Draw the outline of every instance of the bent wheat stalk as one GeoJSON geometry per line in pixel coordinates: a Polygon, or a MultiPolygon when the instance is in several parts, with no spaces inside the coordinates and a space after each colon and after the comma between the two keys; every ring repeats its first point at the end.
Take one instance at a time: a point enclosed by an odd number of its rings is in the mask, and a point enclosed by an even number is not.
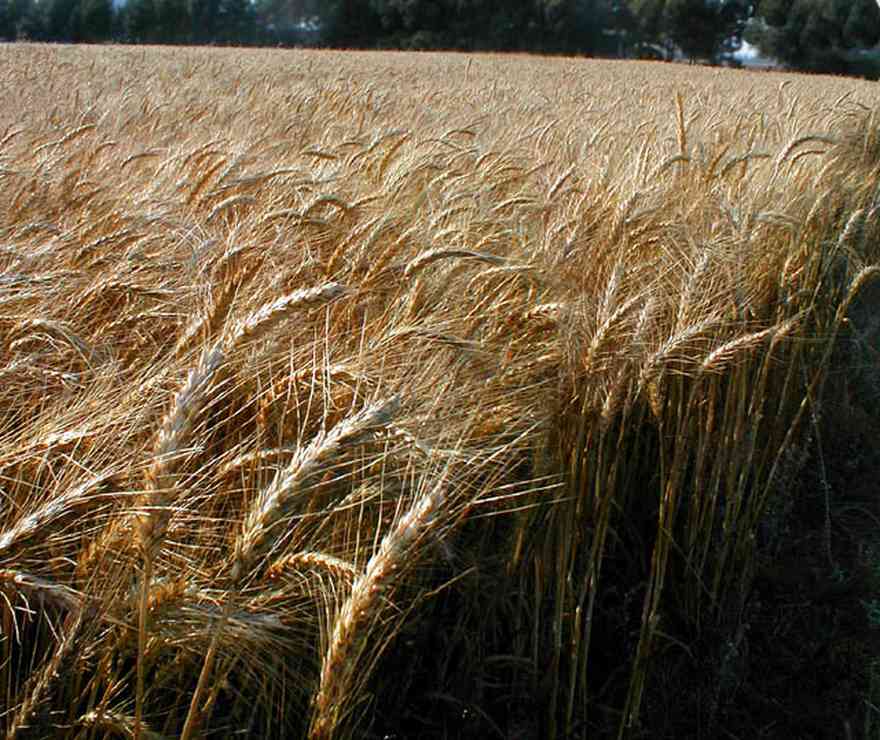
{"type": "Polygon", "coordinates": [[[428,265],[439,260],[448,259],[469,259],[497,266],[504,266],[508,264],[508,260],[493,254],[464,249],[447,249],[439,248],[426,251],[409,262],[404,270],[404,277],[409,278],[428,265]]]}
{"type": "Polygon", "coordinates": [[[440,517],[448,497],[448,483],[445,474],[412,507],[383,539],[379,548],[369,561],[364,572],[354,583],[349,597],[343,605],[336,619],[322,665],[319,689],[314,702],[314,712],[309,734],[310,740],[329,740],[345,722],[350,711],[351,690],[357,678],[361,655],[367,646],[368,628],[382,607],[383,598],[413,555],[415,545],[440,517]]]}
{"type": "Polygon", "coordinates": [[[257,496],[253,505],[246,515],[242,531],[236,543],[231,574],[233,582],[238,583],[247,573],[256,558],[263,554],[271,544],[270,532],[286,515],[297,498],[338,453],[344,445],[355,443],[377,428],[387,426],[397,413],[401,404],[397,396],[375,403],[336,425],[329,433],[320,434],[306,447],[296,454],[290,464],[276,476],[272,483],[257,496]]]}
{"type": "Polygon", "coordinates": [[[0,534],[0,558],[7,556],[9,552],[41,530],[50,531],[53,524],[77,508],[95,500],[94,490],[100,487],[111,475],[111,471],[105,471],[68,490],[59,496],[51,497],[41,506],[21,519],[12,527],[0,534]]]}
{"type": "Polygon", "coordinates": [[[226,346],[231,348],[249,342],[255,342],[264,337],[275,325],[295,311],[322,305],[343,295],[347,290],[339,283],[329,282],[313,288],[296,290],[262,307],[234,325],[226,340],[226,346]]]}
{"type": "Polygon", "coordinates": [[[397,396],[375,403],[336,425],[329,433],[319,435],[296,455],[286,469],[278,473],[272,483],[258,495],[245,518],[242,530],[235,544],[232,566],[230,573],[234,592],[226,601],[226,607],[214,631],[190,705],[180,740],[188,740],[201,722],[204,709],[200,706],[215,659],[220,636],[230,616],[234,602],[233,594],[238,592],[242,581],[249,572],[255,560],[271,548],[275,539],[270,535],[288,514],[292,505],[340,451],[344,445],[356,443],[377,428],[386,426],[397,413],[400,405],[397,396]]]}
{"type": "Polygon", "coordinates": [[[227,358],[219,345],[204,353],[198,366],[190,372],[187,382],[178,393],[171,409],[164,420],[156,441],[155,460],[146,473],[146,491],[140,508],[144,512],[138,516],[139,540],[143,562],[143,570],[138,618],[138,641],[137,678],[134,735],[140,737],[144,695],[146,636],[148,625],[148,602],[154,562],[165,536],[171,516],[170,495],[176,485],[174,479],[180,456],[191,433],[196,419],[204,404],[213,379],[227,358]]]}
{"type": "MultiPolygon", "coordinates": [[[[142,717],[145,673],[144,657],[147,627],[149,594],[154,561],[167,530],[171,515],[169,492],[175,487],[174,477],[180,454],[193,429],[195,420],[205,403],[216,376],[236,347],[247,341],[255,341],[262,337],[280,320],[289,316],[292,311],[324,303],[342,294],[345,288],[336,283],[327,283],[316,288],[298,290],[262,307],[234,325],[228,334],[203,355],[197,367],[190,372],[187,382],[176,397],[173,407],[166,417],[157,439],[154,464],[149,469],[146,476],[147,492],[144,501],[146,512],[140,519],[140,539],[144,568],[139,611],[137,690],[136,694],[135,735],[139,732],[142,717]]],[[[184,727],[184,737],[191,729],[192,710],[184,727]]],[[[199,692],[197,688],[192,706],[197,706],[199,692]]]]}

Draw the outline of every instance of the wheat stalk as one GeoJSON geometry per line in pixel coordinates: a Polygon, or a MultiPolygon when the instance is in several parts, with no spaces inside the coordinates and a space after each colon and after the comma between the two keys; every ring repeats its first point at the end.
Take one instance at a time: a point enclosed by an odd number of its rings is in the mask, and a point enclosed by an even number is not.
{"type": "Polygon", "coordinates": [[[391,589],[403,570],[408,566],[417,542],[428,533],[442,516],[448,497],[448,481],[442,476],[430,490],[423,494],[399,520],[393,529],[385,535],[377,551],[370,559],[362,575],[354,582],[349,596],[342,606],[337,616],[323,657],[319,690],[315,697],[309,736],[311,740],[327,740],[336,736],[351,710],[352,690],[357,679],[362,654],[367,647],[371,633],[369,627],[378,616],[391,589]]]}
{"type": "MultiPolygon", "coordinates": [[[[235,542],[230,575],[236,591],[256,559],[272,548],[273,544],[270,534],[288,515],[290,507],[345,445],[355,443],[378,427],[385,427],[397,413],[400,403],[397,397],[370,405],[338,424],[328,433],[321,433],[306,447],[297,454],[287,468],[277,474],[272,483],[258,495],[245,516],[241,531],[235,542]]],[[[181,740],[188,740],[201,722],[205,710],[201,705],[201,698],[206,690],[221,635],[230,617],[234,600],[230,596],[207,651],[181,735],[181,740]]]]}
{"type": "Polygon", "coordinates": [[[165,736],[150,729],[147,724],[142,722],[136,732],[137,725],[135,718],[120,711],[106,710],[91,710],[77,719],[76,724],[82,727],[113,733],[114,735],[135,740],[139,737],[143,740],[165,740],[165,736]]]}
{"type": "Polygon", "coordinates": [[[92,493],[112,476],[112,472],[105,471],[56,496],[49,496],[48,500],[34,511],[21,518],[14,526],[0,534],[0,559],[7,557],[10,551],[41,530],[51,532],[52,524],[64,517],[81,505],[93,502],[96,498],[92,493]]]}
{"type": "Polygon", "coordinates": [[[438,248],[427,251],[410,261],[406,266],[404,273],[404,278],[410,278],[430,264],[437,261],[447,259],[469,259],[497,266],[503,266],[507,264],[507,259],[492,254],[465,249],[454,249],[438,248]]]}
{"type": "Polygon", "coordinates": [[[355,567],[347,561],[325,553],[314,551],[303,551],[293,553],[275,561],[267,570],[267,578],[276,579],[282,577],[287,570],[297,573],[314,570],[325,572],[337,579],[349,583],[355,579],[356,575],[355,567]]]}
{"type": "Polygon", "coordinates": [[[10,586],[16,591],[23,596],[30,594],[40,599],[71,612],[75,612],[82,607],[84,600],[81,594],[68,586],[56,583],[46,578],[19,570],[5,568],[0,570],[0,584],[10,586]]]}
{"type": "Polygon", "coordinates": [[[401,403],[396,396],[391,399],[374,403],[336,425],[330,432],[320,434],[307,446],[301,449],[286,468],[278,473],[272,483],[261,492],[247,512],[240,534],[235,543],[231,577],[236,583],[246,575],[255,559],[271,548],[270,531],[286,517],[290,508],[314,480],[317,474],[326,467],[345,445],[355,443],[374,431],[387,425],[398,412],[401,403]]]}
{"type": "Polygon", "coordinates": [[[228,347],[257,342],[267,334],[277,323],[296,311],[324,304],[345,294],[346,289],[338,283],[329,282],[314,288],[296,290],[269,303],[233,325],[225,341],[228,347]]]}
{"type": "Polygon", "coordinates": [[[194,344],[197,337],[201,337],[206,341],[212,340],[224,323],[229,313],[233,301],[241,285],[234,280],[229,279],[221,283],[219,287],[213,291],[209,306],[198,314],[196,318],[190,322],[175,346],[174,354],[180,360],[194,344]]]}
{"type": "Polygon", "coordinates": [[[84,609],[78,609],[68,616],[65,633],[53,655],[29,683],[29,691],[10,721],[6,734],[7,740],[14,740],[22,730],[34,729],[29,725],[30,719],[44,698],[46,693],[51,685],[62,673],[60,669],[64,661],[69,659],[76,646],[76,641],[84,623],[84,609]]]}
{"type": "Polygon", "coordinates": [[[146,492],[139,507],[142,513],[138,515],[139,529],[139,540],[144,566],[142,577],[139,613],[137,683],[135,721],[135,735],[139,736],[143,710],[146,650],[146,638],[148,627],[148,601],[154,561],[164,539],[171,517],[171,494],[176,486],[175,475],[181,454],[187,443],[199,413],[207,400],[209,390],[216,374],[226,361],[226,355],[218,345],[204,353],[198,366],[190,371],[187,382],[178,393],[170,410],[163,421],[155,444],[153,464],[149,467],[145,476],[146,492]]]}

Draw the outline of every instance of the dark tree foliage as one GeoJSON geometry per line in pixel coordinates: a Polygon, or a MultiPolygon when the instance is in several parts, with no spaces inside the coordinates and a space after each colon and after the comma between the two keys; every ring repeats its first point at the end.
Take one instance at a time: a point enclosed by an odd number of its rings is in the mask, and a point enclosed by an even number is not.
{"type": "Polygon", "coordinates": [[[318,24],[325,6],[321,0],[256,0],[254,7],[258,30],[262,43],[292,45],[314,43],[320,38],[318,24]]]}
{"type": "Polygon", "coordinates": [[[665,9],[663,24],[671,40],[680,47],[685,54],[692,58],[712,58],[719,39],[718,16],[715,5],[705,0],[668,0],[665,9]]]}
{"type": "Polygon", "coordinates": [[[43,3],[38,4],[32,0],[14,0],[14,4],[17,3],[24,9],[17,25],[17,38],[25,40],[43,41],[47,40],[47,14],[43,3]]]}
{"type": "Polygon", "coordinates": [[[693,60],[723,62],[740,44],[744,34],[765,53],[796,69],[880,76],[880,65],[862,51],[880,42],[880,11],[875,0],[127,0],[119,12],[113,12],[112,0],[0,0],[0,38],[91,42],[114,38],[135,43],[318,44],[340,48],[389,48],[524,51],[604,56],[649,56],[671,59],[682,53],[693,60]]]}
{"type": "MultiPolygon", "coordinates": [[[[752,5],[744,0],[666,0],[660,22],[662,32],[686,55],[692,59],[716,60],[721,53],[738,47],[746,23],[752,12],[752,5]]],[[[658,12],[653,8],[653,13],[658,12]]]]}
{"type": "Polygon", "coordinates": [[[622,53],[636,29],[636,20],[627,3],[616,0],[367,0],[353,4],[348,0],[338,0],[327,15],[327,43],[336,46],[361,45],[379,47],[520,50],[573,53],[608,54],[622,53]]]}
{"type": "Polygon", "coordinates": [[[880,40],[880,7],[874,2],[856,2],[852,3],[843,28],[843,41],[847,47],[867,47],[872,46],[880,40]]]}
{"type": "Polygon", "coordinates": [[[10,3],[6,0],[0,0],[0,40],[15,40],[17,33],[16,26],[12,18],[10,3]]]}
{"type": "Polygon", "coordinates": [[[164,44],[182,44],[189,43],[192,23],[189,5],[186,0],[155,0],[154,8],[157,40],[164,44]]]}
{"type": "Polygon", "coordinates": [[[123,23],[126,40],[135,43],[154,43],[158,40],[157,35],[157,12],[155,0],[129,0],[124,8],[123,23]]]}
{"type": "Polygon", "coordinates": [[[875,77],[880,73],[872,62],[860,55],[859,50],[873,46],[880,41],[880,9],[874,0],[762,0],[758,6],[756,22],[749,27],[748,40],[756,45],[765,53],[776,58],[789,67],[808,71],[865,75],[875,77]]]}
{"type": "Polygon", "coordinates": [[[667,59],[672,58],[677,50],[693,60],[716,61],[740,47],[745,27],[754,10],[753,3],[748,0],[631,0],[626,4],[630,14],[633,31],[633,51],[640,56],[660,56],[667,59]]]}
{"type": "Polygon", "coordinates": [[[249,0],[219,0],[217,11],[217,29],[214,35],[214,40],[221,43],[239,45],[247,45],[255,43],[256,37],[256,13],[249,0]]]}
{"type": "Polygon", "coordinates": [[[616,48],[615,22],[616,24],[615,4],[601,0],[558,0],[544,4],[544,46],[547,51],[562,51],[570,53],[613,54],[616,48]]]}
{"type": "Polygon", "coordinates": [[[80,0],[49,0],[45,26],[46,38],[51,41],[79,41],[79,18],[80,0]]]}
{"type": "Polygon", "coordinates": [[[672,43],[665,34],[665,20],[666,0],[630,0],[627,6],[634,20],[633,37],[635,55],[642,57],[652,57],[661,56],[668,59],[672,52],[672,43]]]}
{"type": "Polygon", "coordinates": [[[220,0],[190,0],[189,10],[192,25],[191,38],[194,43],[211,43],[216,39],[218,31],[218,21],[220,0]]]}
{"type": "Polygon", "coordinates": [[[93,43],[110,39],[113,25],[113,9],[111,0],[80,0],[79,13],[79,36],[81,41],[93,43]]]}
{"type": "Polygon", "coordinates": [[[373,47],[383,34],[380,14],[371,0],[334,0],[328,2],[322,19],[325,27],[325,41],[331,45],[343,48],[354,47],[373,47]]]}

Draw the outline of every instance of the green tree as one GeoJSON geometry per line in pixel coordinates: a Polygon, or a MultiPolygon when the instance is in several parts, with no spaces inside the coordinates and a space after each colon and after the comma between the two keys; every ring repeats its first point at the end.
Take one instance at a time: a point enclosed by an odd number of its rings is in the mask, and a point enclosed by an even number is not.
{"type": "Polygon", "coordinates": [[[256,37],[256,14],[250,0],[221,0],[218,4],[217,27],[215,36],[213,40],[223,43],[241,45],[254,44],[256,37]]]}
{"type": "Polygon", "coordinates": [[[51,41],[78,41],[78,24],[80,0],[50,0],[46,17],[46,38],[51,41]]]}
{"type": "MultiPolygon", "coordinates": [[[[506,3],[488,2],[482,12],[489,14],[485,34],[482,27],[472,30],[477,46],[497,50],[521,50],[540,46],[539,26],[540,22],[540,7],[529,0],[512,0],[506,3]]],[[[547,44],[543,48],[547,50],[555,50],[565,45],[565,34],[554,44],[547,44]]],[[[463,19],[467,22],[467,16],[463,19]]]]}
{"type": "Polygon", "coordinates": [[[663,20],[664,28],[670,39],[688,56],[692,59],[699,57],[712,58],[718,41],[717,16],[714,6],[704,0],[667,0],[663,20]]]}
{"type": "Polygon", "coordinates": [[[849,47],[870,47],[876,45],[880,39],[880,8],[877,3],[869,0],[855,0],[850,7],[843,30],[843,40],[845,45],[849,47]]]}
{"type": "Polygon", "coordinates": [[[382,34],[381,16],[372,2],[365,0],[331,0],[327,5],[322,19],[325,30],[325,41],[331,45],[342,48],[349,47],[366,47],[375,46],[377,40],[382,34]]]}
{"type": "Polygon", "coordinates": [[[663,21],[665,31],[669,38],[691,59],[700,58],[715,60],[722,49],[730,45],[730,39],[740,39],[747,19],[751,16],[752,9],[749,3],[738,0],[666,0],[663,21]]]}
{"type": "Polygon", "coordinates": [[[24,10],[17,27],[17,36],[20,38],[37,41],[47,40],[47,14],[43,3],[37,3],[30,0],[21,0],[24,10]]]}
{"type": "Polygon", "coordinates": [[[650,50],[651,54],[662,52],[664,56],[668,56],[671,52],[665,32],[664,20],[666,12],[666,0],[631,0],[628,4],[629,10],[634,20],[634,33],[639,55],[646,55],[650,50]]]}
{"type": "Polygon", "coordinates": [[[277,41],[290,37],[292,42],[297,37],[297,25],[307,20],[320,19],[325,5],[319,0],[256,0],[254,7],[258,25],[264,29],[271,29],[277,41]]]}
{"type": "Polygon", "coordinates": [[[181,44],[188,43],[191,37],[191,20],[188,3],[184,0],[154,0],[155,24],[154,34],[157,42],[165,44],[181,44]]]}
{"type": "Polygon", "coordinates": [[[80,0],[79,13],[79,39],[86,42],[95,42],[108,40],[111,36],[113,21],[113,9],[111,0],[80,0]]]}
{"type": "Polygon", "coordinates": [[[616,26],[618,17],[617,3],[607,0],[552,0],[544,3],[544,28],[548,35],[547,48],[571,53],[580,53],[612,55],[616,53],[618,46],[617,30],[616,26]]]}
{"type": "Polygon", "coordinates": [[[153,43],[159,40],[157,36],[157,13],[155,0],[128,0],[125,7],[123,23],[127,40],[134,43],[153,43]]]}
{"type": "Polygon", "coordinates": [[[792,68],[818,72],[866,74],[876,76],[880,71],[865,67],[866,62],[858,57],[856,50],[874,45],[880,40],[880,13],[874,0],[795,0],[791,3],[780,0],[763,0],[758,7],[757,18],[749,29],[747,39],[765,53],[792,68]]]}
{"type": "Polygon", "coordinates": [[[471,49],[518,49],[541,48],[543,39],[551,40],[553,48],[571,48],[569,40],[575,37],[575,24],[569,22],[581,7],[592,7],[599,0],[337,0],[327,3],[323,17],[326,32],[325,43],[338,46],[406,46],[419,48],[432,47],[471,49]]]}
{"type": "Polygon", "coordinates": [[[7,0],[9,19],[15,32],[15,38],[26,36],[29,19],[37,13],[38,9],[34,0],[7,0]]]}
{"type": "Polygon", "coordinates": [[[190,0],[189,11],[192,27],[191,38],[194,43],[209,43],[215,40],[218,30],[219,0],[190,0]]]}
{"type": "Polygon", "coordinates": [[[14,40],[16,37],[16,28],[12,18],[10,3],[6,0],[0,0],[0,40],[14,40]]]}

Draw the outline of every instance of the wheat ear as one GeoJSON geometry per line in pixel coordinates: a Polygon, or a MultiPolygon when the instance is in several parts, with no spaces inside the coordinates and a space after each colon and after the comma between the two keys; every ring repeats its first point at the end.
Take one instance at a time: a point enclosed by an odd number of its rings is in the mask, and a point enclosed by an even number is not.
{"type": "Polygon", "coordinates": [[[41,333],[64,341],[79,355],[85,365],[90,367],[94,352],[93,348],[86,342],[76,335],[65,322],[39,318],[25,319],[19,323],[8,340],[11,348],[15,347],[17,342],[26,342],[36,334],[41,333]]]}
{"type": "MultiPolygon", "coordinates": [[[[145,566],[149,566],[164,537],[170,517],[168,492],[173,487],[178,457],[191,433],[195,421],[207,398],[207,392],[219,369],[225,364],[227,353],[243,342],[258,340],[278,322],[295,310],[323,303],[342,294],[344,290],[338,283],[328,283],[315,288],[295,291],[257,310],[235,325],[226,337],[204,353],[197,367],[191,370],[186,383],[178,393],[171,409],[164,419],[155,447],[155,461],[146,474],[147,493],[144,499],[146,513],[140,516],[141,545],[145,556],[145,566]]],[[[146,577],[144,600],[150,582],[146,577]]]]}
{"type": "Polygon", "coordinates": [[[209,305],[190,323],[175,345],[174,354],[179,360],[195,342],[196,338],[202,336],[207,342],[213,338],[226,319],[239,286],[237,281],[227,280],[213,291],[209,305]]]}
{"type": "Polygon", "coordinates": [[[309,736],[311,740],[330,740],[346,720],[361,654],[368,645],[369,627],[381,609],[385,598],[399,575],[411,559],[416,545],[423,535],[430,530],[443,511],[448,494],[447,481],[443,476],[430,490],[418,500],[383,539],[378,551],[371,557],[364,572],[355,582],[335,621],[330,640],[323,659],[319,689],[314,702],[314,711],[309,736]]]}
{"type": "Polygon", "coordinates": [[[296,290],[262,307],[234,325],[226,341],[227,347],[257,341],[266,335],[275,325],[295,311],[324,304],[344,294],[346,289],[338,283],[329,282],[314,288],[296,290]]]}
{"type": "Polygon", "coordinates": [[[711,351],[702,362],[699,370],[700,374],[720,373],[724,371],[739,358],[761,345],[769,338],[775,339],[789,333],[796,324],[799,317],[777,326],[773,326],[763,330],[740,336],[723,343],[711,351]]]}
{"type": "Polygon", "coordinates": [[[642,366],[638,379],[638,392],[647,391],[649,403],[652,411],[658,419],[661,415],[662,396],[661,385],[662,379],[669,365],[676,360],[682,363],[691,362],[686,356],[682,358],[682,350],[687,347],[690,351],[697,341],[707,342],[707,333],[713,329],[717,331],[719,323],[716,318],[711,317],[685,328],[669,337],[650,355],[642,366]]]}
{"type": "Polygon", "coordinates": [[[44,504],[34,511],[20,519],[13,527],[0,534],[0,557],[4,556],[13,548],[43,529],[50,532],[52,523],[68,514],[72,510],[84,503],[90,503],[93,499],[92,492],[110,477],[110,472],[97,475],[90,479],[58,496],[52,497],[44,504]]]}
{"type": "Polygon", "coordinates": [[[319,434],[309,445],[298,452],[288,466],[277,474],[272,483],[258,495],[246,516],[241,533],[236,543],[231,574],[233,581],[237,583],[244,577],[256,558],[265,552],[271,546],[269,532],[285,517],[293,503],[344,445],[355,443],[377,428],[386,426],[397,413],[400,405],[397,396],[390,399],[375,403],[336,425],[330,432],[319,434]]]}
{"type": "MultiPolygon", "coordinates": [[[[114,736],[136,739],[135,726],[135,719],[127,714],[110,710],[92,710],[78,719],[76,724],[82,727],[111,733],[114,736]]],[[[150,729],[145,723],[141,723],[140,730],[140,740],[164,740],[165,736],[150,729]]]]}
{"type": "Polygon", "coordinates": [[[445,249],[440,248],[426,251],[409,262],[405,268],[404,275],[407,279],[431,263],[444,259],[459,259],[463,258],[475,260],[497,266],[508,265],[508,260],[493,254],[464,249],[445,249]]]}
{"type": "Polygon", "coordinates": [[[171,409],[163,420],[154,449],[154,461],[145,474],[146,491],[141,508],[143,513],[139,515],[140,533],[140,543],[143,551],[152,557],[162,541],[170,519],[169,494],[173,487],[181,452],[185,447],[199,413],[204,406],[211,383],[226,360],[225,352],[218,345],[204,353],[197,367],[190,371],[187,381],[176,396],[171,409]]]}
{"type": "MultiPolygon", "coordinates": [[[[280,320],[287,317],[292,311],[325,303],[343,294],[346,289],[337,283],[326,283],[316,288],[298,290],[262,307],[235,325],[223,341],[223,346],[230,352],[238,345],[259,340],[280,320]]],[[[268,528],[282,517],[284,507],[288,504],[291,491],[284,488],[285,481],[280,473],[275,482],[257,499],[259,506],[248,515],[242,536],[237,540],[231,577],[236,585],[244,574],[255,550],[263,545],[268,528]]],[[[181,740],[188,740],[197,729],[205,711],[200,705],[213,665],[221,634],[230,617],[234,598],[229,598],[222,614],[215,627],[190,704],[181,734],[181,740]]],[[[344,442],[351,441],[364,431],[355,423],[350,426],[341,425],[323,439],[324,445],[313,444],[307,450],[316,454],[316,459],[295,457],[292,466],[300,464],[302,477],[293,476],[292,482],[302,484],[304,476],[314,472],[344,442]]],[[[359,422],[370,427],[372,418],[368,413],[359,422]]],[[[142,594],[142,613],[146,611],[147,595],[142,594]]]]}
{"type": "Polygon", "coordinates": [[[285,572],[289,570],[300,573],[306,570],[310,572],[326,573],[333,578],[348,583],[354,582],[356,575],[355,567],[349,562],[339,557],[316,551],[302,551],[285,556],[271,564],[266,575],[271,579],[281,578],[285,572]]]}
{"type": "Polygon", "coordinates": [[[80,593],[64,585],[55,583],[45,578],[15,569],[0,569],[0,589],[6,584],[10,584],[14,590],[25,598],[28,593],[42,600],[71,612],[79,610],[83,606],[84,600],[80,593]]]}
{"type": "Polygon", "coordinates": [[[226,360],[225,354],[218,345],[204,353],[198,366],[190,372],[187,382],[176,396],[173,406],[163,421],[155,447],[155,460],[146,473],[146,492],[141,509],[145,512],[139,515],[139,534],[144,568],[142,578],[139,611],[136,705],[135,710],[135,736],[139,737],[143,710],[146,638],[148,615],[148,601],[154,560],[164,538],[171,516],[169,492],[173,490],[179,455],[190,435],[199,412],[203,406],[213,379],[226,360]]]}
{"type": "MultiPolygon", "coordinates": [[[[394,398],[371,405],[337,425],[328,433],[319,434],[310,444],[295,455],[292,461],[255,500],[246,517],[240,534],[235,544],[231,575],[236,591],[256,558],[272,547],[270,531],[284,519],[293,503],[345,444],[355,443],[378,427],[387,425],[399,409],[399,399],[394,398]]],[[[218,623],[206,654],[180,739],[188,740],[201,722],[203,710],[200,705],[213,665],[221,633],[230,617],[234,599],[230,597],[218,623]]]]}

